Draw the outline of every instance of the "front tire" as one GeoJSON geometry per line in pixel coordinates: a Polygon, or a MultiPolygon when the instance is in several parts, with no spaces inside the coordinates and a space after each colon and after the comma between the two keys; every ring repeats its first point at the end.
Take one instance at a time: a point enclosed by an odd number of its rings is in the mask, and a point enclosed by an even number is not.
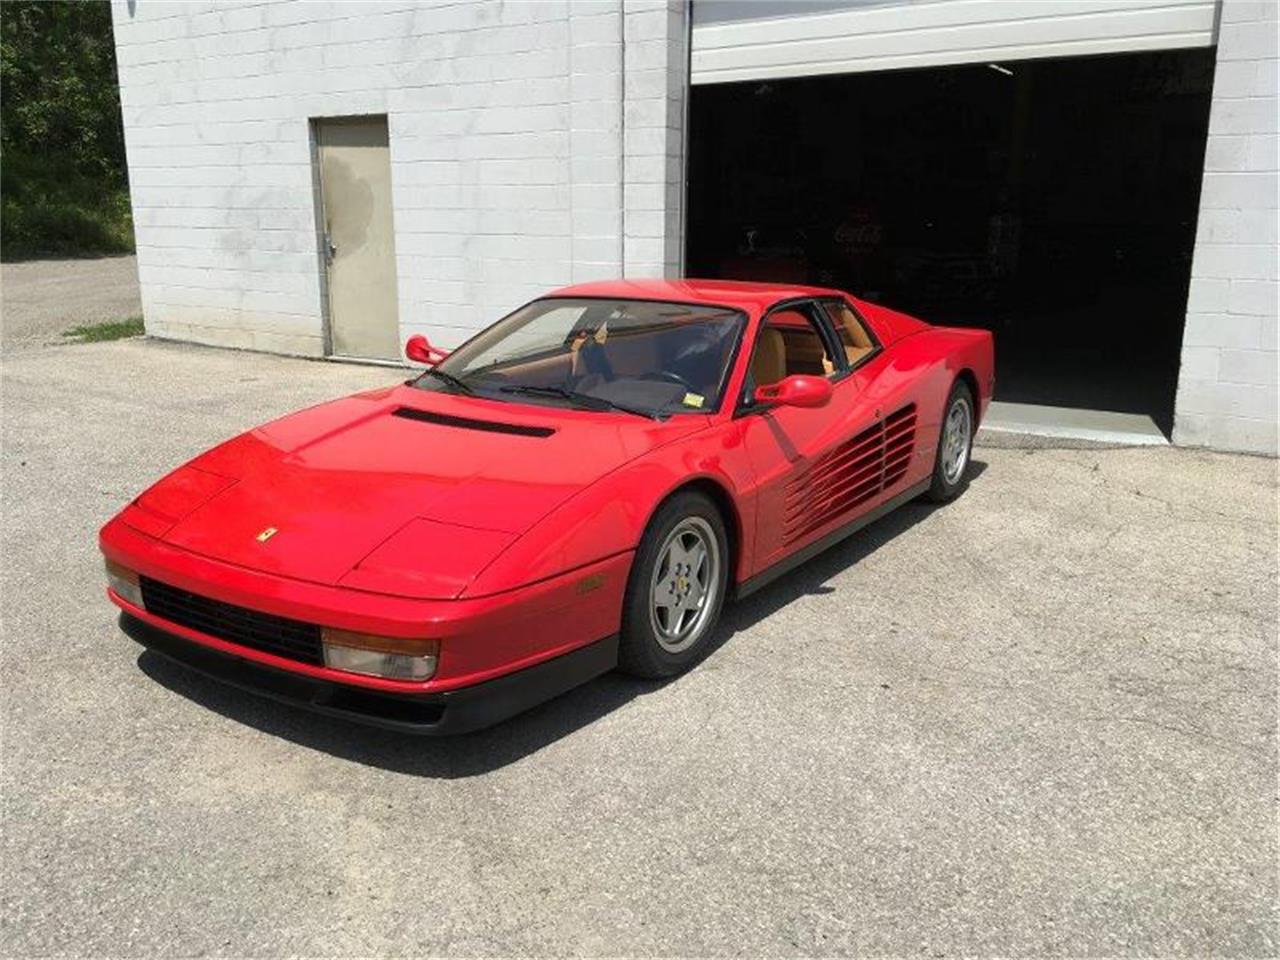
{"type": "Polygon", "coordinates": [[[926,496],[934,502],[947,502],[957,496],[963,489],[970,460],[976,420],[974,399],[971,389],[962,381],[957,381],[952,388],[945,407],[940,431],[931,486],[926,496]]]}
{"type": "Polygon", "coordinates": [[[727,584],[729,556],[724,520],[715,504],[706,496],[693,490],[675,494],[660,507],[650,522],[634,559],[624,601],[618,667],[631,675],[649,678],[669,677],[687,670],[704,655],[724,601],[727,584]]]}

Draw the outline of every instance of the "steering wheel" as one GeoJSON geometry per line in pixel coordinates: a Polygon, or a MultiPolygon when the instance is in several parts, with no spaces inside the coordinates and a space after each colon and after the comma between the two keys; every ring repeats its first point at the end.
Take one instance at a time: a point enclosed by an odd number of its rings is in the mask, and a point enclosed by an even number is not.
{"type": "Polygon", "coordinates": [[[635,378],[639,380],[665,382],[680,386],[688,392],[695,393],[697,392],[689,381],[679,374],[672,371],[662,370],[654,370],[642,374],[635,378]]]}

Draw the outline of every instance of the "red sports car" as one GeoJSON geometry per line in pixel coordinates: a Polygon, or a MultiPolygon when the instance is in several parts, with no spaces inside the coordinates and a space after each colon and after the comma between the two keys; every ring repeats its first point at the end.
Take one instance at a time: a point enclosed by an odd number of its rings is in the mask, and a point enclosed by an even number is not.
{"type": "Polygon", "coordinates": [[[448,354],[415,335],[405,352],[429,367],[410,381],[313,407],[261,426],[209,450],[145,490],[100,531],[110,590],[125,632],[148,647],[225,681],[321,711],[410,732],[452,733],[488,725],[616,667],[648,678],[687,670],[705,652],[724,601],[755,589],[913,497],[949,500],[963,485],[973,437],[993,388],[993,344],[988,332],[937,327],[834,290],[780,284],[639,280],[572,285],[527,304],[448,354]]]}

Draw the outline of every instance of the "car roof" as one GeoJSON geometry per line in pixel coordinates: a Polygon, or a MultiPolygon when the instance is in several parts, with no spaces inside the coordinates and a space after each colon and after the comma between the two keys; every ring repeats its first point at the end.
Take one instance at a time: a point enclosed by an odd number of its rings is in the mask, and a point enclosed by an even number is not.
{"type": "Polygon", "coordinates": [[[842,292],[835,289],[784,283],[756,282],[710,279],[617,279],[575,284],[558,289],[547,295],[558,297],[601,297],[625,299],[643,299],[714,304],[749,309],[762,310],[781,300],[799,297],[842,296],[842,292]]]}

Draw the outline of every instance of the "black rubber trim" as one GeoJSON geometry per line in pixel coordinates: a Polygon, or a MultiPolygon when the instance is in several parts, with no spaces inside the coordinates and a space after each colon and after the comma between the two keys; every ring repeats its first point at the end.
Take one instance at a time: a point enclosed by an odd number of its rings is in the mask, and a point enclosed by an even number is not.
{"type": "Polygon", "coordinates": [[[545,438],[556,433],[555,428],[547,427],[506,423],[468,418],[437,413],[406,407],[400,407],[392,411],[392,416],[440,425],[486,432],[502,433],[510,435],[545,438]]]}
{"type": "Polygon", "coordinates": [[[783,558],[764,570],[738,585],[735,596],[742,598],[760,589],[815,556],[821,553],[902,505],[920,496],[930,488],[931,478],[916,484],[870,511],[856,518],[795,553],[783,558]]]}
{"type": "Polygon", "coordinates": [[[613,669],[617,665],[618,635],[614,635],[555,658],[483,683],[448,691],[413,695],[388,693],[320,679],[268,666],[191,641],[122,612],[118,622],[124,634],[151,650],[221,682],[298,707],[368,725],[416,735],[454,735],[488,727],[569,690],[613,669]]]}

